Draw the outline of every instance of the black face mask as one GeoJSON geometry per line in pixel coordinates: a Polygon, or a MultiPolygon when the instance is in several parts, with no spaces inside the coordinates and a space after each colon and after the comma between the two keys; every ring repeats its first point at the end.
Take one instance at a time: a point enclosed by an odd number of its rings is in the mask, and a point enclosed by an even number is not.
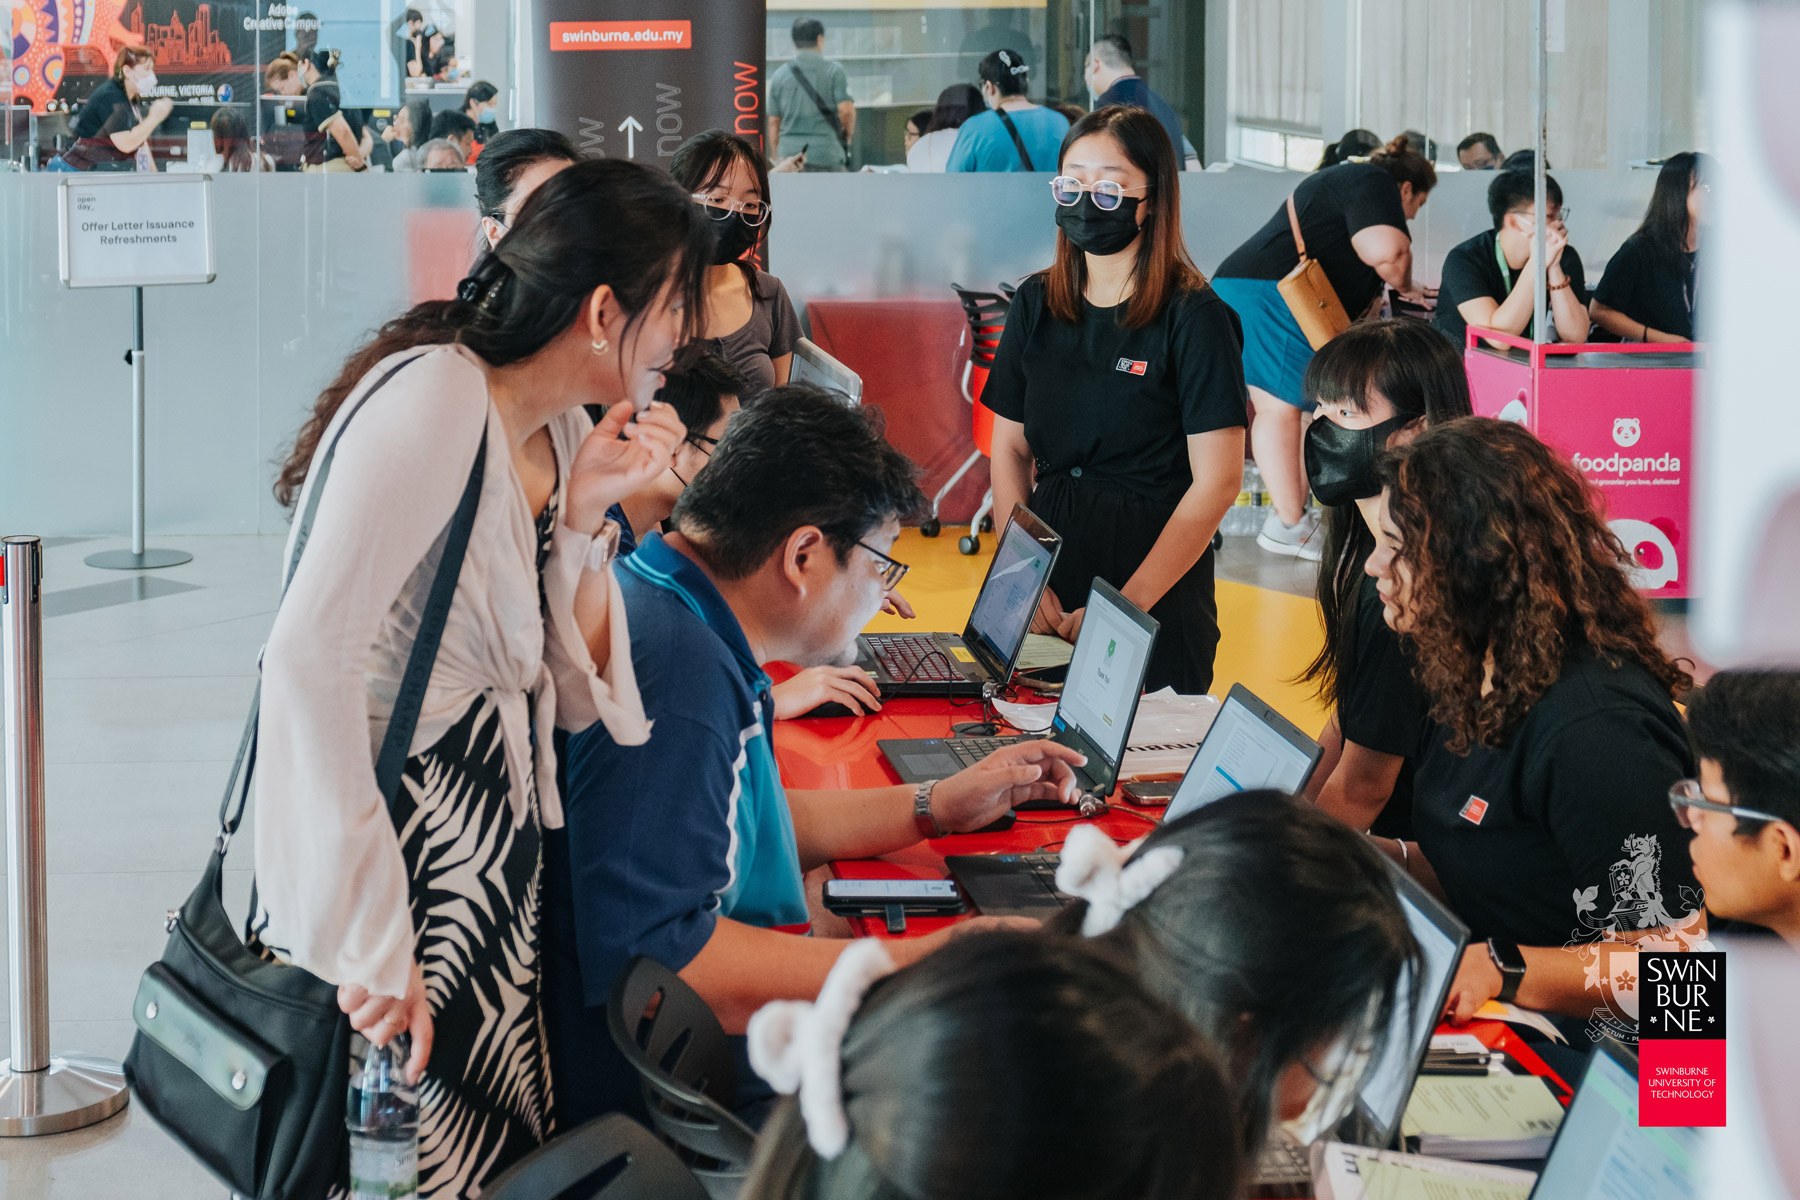
{"type": "Polygon", "coordinates": [[[1311,489],[1322,505],[1334,507],[1377,496],[1381,490],[1375,471],[1376,462],[1392,434],[1408,425],[1414,418],[1397,416],[1367,428],[1349,429],[1323,418],[1315,419],[1308,429],[1305,447],[1305,463],[1311,489]]]}
{"type": "Polygon", "coordinates": [[[713,220],[712,224],[716,237],[713,259],[714,265],[728,264],[737,260],[756,243],[760,233],[760,226],[752,226],[745,221],[741,213],[734,213],[722,220],[713,220]]]}
{"type": "Polygon", "coordinates": [[[1074,206],[1057,206],[1056,223],[1077,249],[1100,256],[1115,254],[1125,249],[1138,236],[1140,229],[1136,219],[1139,197],[1122,197],[1119,207],[1109,212],[1094,205],[1091,193],[1083,193],[1074,206]]]}

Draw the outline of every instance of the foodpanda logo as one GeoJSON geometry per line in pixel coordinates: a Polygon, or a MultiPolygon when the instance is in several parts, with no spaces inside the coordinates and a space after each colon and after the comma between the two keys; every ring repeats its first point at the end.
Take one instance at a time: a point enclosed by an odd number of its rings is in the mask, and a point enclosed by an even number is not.
{"type": "Polygon", "coordinates": [[[1614,420],[1612,435],[1615,444],[1622,448],[1629,448],[1637,443],[1641,436],[1641,424],[1639,418],[1625,418],[1621,417],[1614,420]]]}

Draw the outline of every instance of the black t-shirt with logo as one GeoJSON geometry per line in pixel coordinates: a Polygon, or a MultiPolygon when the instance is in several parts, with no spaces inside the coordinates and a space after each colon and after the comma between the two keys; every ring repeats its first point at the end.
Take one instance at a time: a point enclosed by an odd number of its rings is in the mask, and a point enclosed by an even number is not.
{"type": "Polygon", "coordinates": [[[1388,803],[1372,824],[1370,832],[1380,837],[1414,839],[1412,814],[1416,775],[1431,729],[1428,699],[1413,677],[1411,659],[1400,637],[1387,625],[1374,578],[1364,575],[1355,598],[1356,608],[1348,667],[1340,674],[1337,717],[1344,739],[1375,752],[1401,757],[1403,762],[1388,803]]]}
{"type": "Polygon", "coordinates": [[[1444,749],[1444,730],[1436,728],[1415,780],[1415,838],[1441,882],[1446,895],[1475,938],[1498,937],[1524,945],[1557,946],[1594,941],[1607,929],[1626,931],[1672,925],[1703,906],[1687,849],[1689,834],[1679,826],[1666,798],[1670,785],[1695,773],[1695,763],[1681,717],[1665,690],[1636,662],[1613,667],[1586,650],[1574,656],[1502,749],[1474,748],[1464,757],[1444,749]]]}
{"type": "Polygon", "coordinates": [[[1695,253],[1662,250],[1641,232],[1627,239],[1607,263],[1594,295],[1601,303],[1652,329],[1688,339],[1693,337],[1692,315],[1696,292],[1695,253]]]}
{"type": "MultiPolygon", "coordinates": [[[[1464,345],[1467,325],[1457,307],[1462,303],[1484,296],[1502,304],[1520,279],[1523,268],[1511,272],[1511,283],[1502,271],[1497,251],[1498,230],[1490,229],[1453,247],[1445,261],[1433,324],[1461,349],[1464,345]]],[[[1590,299],[1580,257],[1573,246],[1565,246],[1560,258],[1560,265],[1579,304],[1585,308],[1590,299]]],[[[1528,320],[1522,336],[1532,338],[1532,321],[1528,320]]]]}
{"type": "Polygon", "coordinates": [[[1149,500],[1176,502],[1192,483],[1186,436],[1245,425],[1248,399],[1243,373],[1241,328],[1236,314],[1207,286],[1174,295],[1148,327],[1128,330],[1120,322],[1126,307],[1103,308],[1084,302],[1080,323],[1062,322],[1047,310],[1044,276],[1029,277],[1016,292],[981,401],[999,416],[1021,422],[1041,474],[1067,472],[1118,484],[1149,500]]]}
{"type": "Polygon", "coordinates": [[[333,115],[341,115],[346,122],[353,142],[360,143],[364,127],[362,110],[342,107],[341,90],[336,80],[321,80],[308,88],[306,95],[306,128],[309,147],[308,161],[316,163],[344,158],[344,152],[337,139],[324,130],[333,115]]]}
{"type": "MultiPolygon", "coordinates": [[[[1363,229],[1385,225],[1409,231],[1397,181],[1382,166],[1367,162],[1343,164],[1310,174],[1292,193],[1308,256],[1320,264],[1344,308],[1353,319],[1365,310],[1382,288],[1381,277],[1358,257],[1350,239],[1363,229]]],[[[1263,227],[1223,261],[1215,274],[1225,278],[1281,280],[1299,263],[1285,201],[1263,227]]]]}

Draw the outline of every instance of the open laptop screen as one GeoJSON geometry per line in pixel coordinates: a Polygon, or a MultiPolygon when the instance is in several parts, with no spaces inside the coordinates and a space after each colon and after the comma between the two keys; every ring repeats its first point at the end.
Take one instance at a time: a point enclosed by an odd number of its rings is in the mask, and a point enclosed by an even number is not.
{"type": "Polygon", "coordinates": [[[1157,628],[1155,621],[1113,599],[1120,594],[1097,578],[1092,588],[1055,717],[1058,728],[1072,728],[1105,758],[1109,771],[1096,772],[1091,762],[1087,771],[1110,784],[1125,750],[1157,628]]]}
{"type": "Polygon", "coordinates": [[[1026,633],[1054,558],[1059,538],[1022,509],[1007,526],[965,629],[964,642],[973,652],[987,660],[984,664],[998,682],[1004,683],[1026,633]]]}
{"type": "Polygon", "coordinates": [[[1206,734],[1165,813],[1164,822],[1173,821],[1224,796],[1247,790],[1267,788],[1295,794],[1304,786],[1321,754],[1319,746],[1240,685],[1234,686],[1206,734]]]}
{"type": "Polygon", "coordinates": [[[1637,1070],[1628,1052],[1605,1040],[1595,1048],[1532,1196],[1537,1200],[1691,1200],[1701,1193],[1700,1163],[1702,1134],[1690,1127],[1639,1127],[1637,1070]]]}
{"type": "Polygon", "coordinates": [[[1420,1066],[1440,1016],[1467,941],[1467,929],[1458,918],[1396,867],[1391,871],[1409,927],[1422,949],[1423,971],[1416,979],[1410,970],[1402,975],[1382,1057],[1371,1065],[1359,1093],[1357,1108],[1373,1134],[1372,1144],[1385,1145],[1400,1122],[1420,1066]]]}

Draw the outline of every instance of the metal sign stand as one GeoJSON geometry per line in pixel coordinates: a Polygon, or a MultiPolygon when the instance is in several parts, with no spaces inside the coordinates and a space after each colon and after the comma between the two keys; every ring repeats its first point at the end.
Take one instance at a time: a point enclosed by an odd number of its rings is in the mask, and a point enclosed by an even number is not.
{"type": "Polygon", "coordinates": [[[168,549],[145,549],[145,467],[146,457],[143,286],[135,286],[133,290],[133,343],[125,358],[132,368],[132,418],[133,440],[132,476],[133,483],[131,549],[103,551],[87,556],[84,560],[88,566],[106,569],[133,570],[167,567],[190,562],[193,555],[181,551],[168,549]]]}
{"type": "Polygon", "coordinates": [[[0,1062],[0,1136],[31,1136],[64,1132],[98,1122],[123,1109],[129,1096],[120,1064],[102,1058],[71,1054],[52,1055],[49,1045],[48,964],[42,681],[41,540],[33,535],[0,539],[0,690],[4,690],[4,739],[7,769],[5,778],[10,996],[10,1058],[0,1062]]]}

